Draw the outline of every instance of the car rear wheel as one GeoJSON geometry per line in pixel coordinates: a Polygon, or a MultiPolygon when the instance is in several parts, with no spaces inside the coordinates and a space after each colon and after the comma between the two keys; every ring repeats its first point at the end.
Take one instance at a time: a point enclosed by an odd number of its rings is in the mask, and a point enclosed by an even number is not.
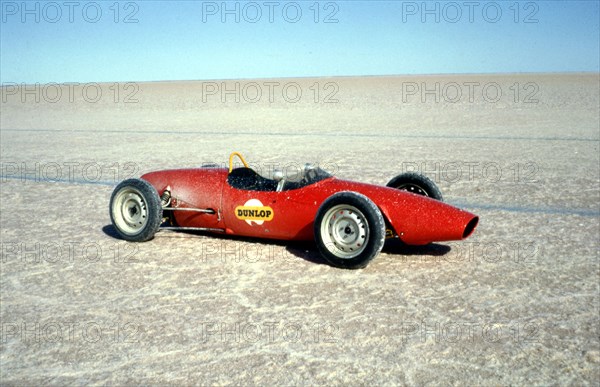
{"type": "Polygon", "coordinates": [[[314,226],[314,232],[317,245],[322,256],[333,266],[349,269],[358,269],[364,267],[381,252],[385,239],[385,222],[379,209],[370,199],[363,195],[355,192],[340,192],[333,195],[323,202],[316,215],[314,226]]]}
{"type": "Polygon", "coordinates": [[[121,238],[130,241],[141,242],[151,240],[157,231],[162,221],[162,210],[160,198],[156,190],[151,184],[144,180],[140,179],[129,179],[121,182],[114,190],[111,197],[109,209],[111,220],[114,227],[121,238]]]}
{"type": "Polygon", "coordinates": [[[434,182],[426,176],[415,172],[406,172],[395,177],[385,186],[394,188],[429,197],[441,201],[443,201],[442,193],[434,182]]]}

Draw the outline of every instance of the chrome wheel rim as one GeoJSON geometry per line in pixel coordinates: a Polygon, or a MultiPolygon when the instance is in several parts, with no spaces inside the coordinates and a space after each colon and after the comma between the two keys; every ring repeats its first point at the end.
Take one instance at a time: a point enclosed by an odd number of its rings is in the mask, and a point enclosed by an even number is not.
{"type": "Polygon", "coordinates": [[[326,248],[337,257],[344,259],[350,259],[354,258],[364,251],[369,237],[369,226],[362,212],[350,205],[337,205],[328,210],[324,216],[321,225],[321,237],[326,248]]]}
{"type": "Polygon", "coordinates": [[[406,183],[408,184],[403,184],[397,187],[397,189],[406,191],[420,195],[425,196],[429,196],[426,190],[421,187],[421,186],[411,183],[406,183]]]}
{"type": "Polygon", "coordinates": [[[148,217],[147,206],[144,198],[140,191],[134,188],[129,187],[123,189],[117,193],[113,204],[112,211],[115,224],[122,232],[128,235],[135,235],[141,232],[144,228],[148,221],[148,217]]]}

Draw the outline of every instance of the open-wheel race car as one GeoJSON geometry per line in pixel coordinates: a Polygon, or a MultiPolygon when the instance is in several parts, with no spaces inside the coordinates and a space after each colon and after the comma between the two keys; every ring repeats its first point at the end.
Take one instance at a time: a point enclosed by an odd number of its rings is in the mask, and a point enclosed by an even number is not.
{"type": "Polygon", "coordinates": [[[157,231],[164,229],[177,230],[192,230],[240,236],[284,240],[315,240],[321,255],[333,266],[352,269],[365,267],[382,249],[386,238],[398,238],[407,245],[423,245],[427,243],[465,239],[472,234],[478,223],[478,216],[442,202],[442,196],[435,183],[423,175],[412,172],[402,174],[392,179],[386,187],[338,179],[315,165],[307,164],[294,179],[289,179],[280,171],[274,171],[272,178],[263,177],[250,167],[239,153],[233,152],[229,159],[229,169],[216,166],[150,172],[137,179],[123,180],[113,191],[109,206],[111,221],[119,236],[126,240],[139,242],[151,240],[157,231]],[[244,166],[234,168],[234,159],[237,155],[244,166]]]}

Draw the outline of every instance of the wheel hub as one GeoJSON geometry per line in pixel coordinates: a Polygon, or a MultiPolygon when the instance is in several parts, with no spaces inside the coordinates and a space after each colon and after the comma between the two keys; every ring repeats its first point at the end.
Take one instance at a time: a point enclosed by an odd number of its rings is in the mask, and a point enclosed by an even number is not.
{"type": "Polygon", "coordinates": [[[340,258],[349,259],[358,255],[363,251],[368,240],[369,229],[363,214],[357,209],[351,206],[345,205],[341,205],[333,208],[328,211],[322,224],[322,232],[325,244],[330,251],[340,258]]]}
{"type": "Polygon", "coordinates": [[[118,227],[124,232],[128,234],[135,234],[141,231],[146,223],[148,214],[146,204],[141,194],[133,189],[125,189],[117,194],[114,204],[116,211],[113,212],[116,214],[115,222],[118,227]]]}
{"type": "Polygon", "coordinates": [[[412,184],[405,184],[400,186],[399,185],[398,189],[406,191],[420,195],[425,196],[429,196],[426,190],[419,186],[420,185],[412,184]]]}

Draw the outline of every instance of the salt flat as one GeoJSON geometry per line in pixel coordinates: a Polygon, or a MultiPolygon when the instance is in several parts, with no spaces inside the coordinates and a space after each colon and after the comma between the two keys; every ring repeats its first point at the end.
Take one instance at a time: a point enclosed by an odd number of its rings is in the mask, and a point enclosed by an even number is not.
{"type": "Polygon", "coordinates": [[[1,119],[1,307],[0,371],[2,384],[128,384],[305,385],[440,384],[467,385],[528,384],[592,384],[600,379],[599,267],[600,209],[600,79],[598,74],[518,74],[324,78],[62,85],[16,86],[2,89],[1,119]],[[364,271],[343,271],[324,264],[313,246],[164,232],[148,243],[132,244],[116,239],[110,226],[108,203],[112,189],[121,179],[158,169],[226,162],[230,151],[241,151],[255,167],[266,173],[276,167],[291,170],[307,161],[319,163],[339,177],[380,184],[407,170],[421,170],[437,182],[447,201],[477,213],[482,220],[472,239],[409,249],[391,241],[364,271]]]}

